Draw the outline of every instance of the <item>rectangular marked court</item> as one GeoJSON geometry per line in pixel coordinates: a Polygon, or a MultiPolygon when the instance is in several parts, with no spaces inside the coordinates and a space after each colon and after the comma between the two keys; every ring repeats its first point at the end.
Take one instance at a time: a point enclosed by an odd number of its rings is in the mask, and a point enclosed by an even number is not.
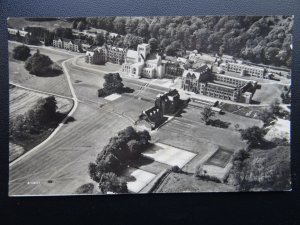
{"type": "Polygon", "coordinates": [[[123,175],[127,177],[127,186],[129,191],[132,192],[137,193],[140,191],[155,178],[156,175],[154,174],[140,169],[129,167],[129,169],[128,167],[123,175]]]}
{"type": "Polygon", "coordinates": [[[180,168],[181,168],[197,155],[196,154],[188,151],[183,150],[167,145],[159,143],[156,143],[149,149],[143,153],[142,154],[147,157],[151,158],[158,162],[166,164],[172,166],[176,166],[176,165],[180,168]]]}
{"type": "Polygon", "coordinates": [[[112,94],[108,96],[103,99],[110,101],[113,101],[123,96],[120,95],[118,94],[112,94]]]}

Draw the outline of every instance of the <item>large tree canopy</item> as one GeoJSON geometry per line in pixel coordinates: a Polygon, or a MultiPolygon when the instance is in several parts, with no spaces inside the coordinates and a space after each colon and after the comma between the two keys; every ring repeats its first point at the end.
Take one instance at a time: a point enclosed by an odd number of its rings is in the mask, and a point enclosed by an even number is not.
{"type": "Polygon", "coordinates": [[[97,156],[95,162],[89,164],[89,172],[91,179],[99,183],[99,187],[102,192],[113,191],[113,192],[122,193],[127,191],[127,185],[114,174],[120,174],[120,171],[128,166],[131,159],[139,157],[141,153],[149,143],[151,137],[148,131],[137,131],[132,127],[128,127],[118,132],[117,136],[111,138],[109,142],[97,156]]]}
{"type": "Polygon", "coordinates": [[[15,47],[13,51],[13,58],[19,60],[25,61],[27,58],[31,56],[30,52],[30,48],[29,47],[24,45],[20,45],[20,46],[15,47]]]}
{"type": "Polygon", "coordinates": [[[53,63],[53,61],[47,56],[40,53],[38,49],[37,52],[26,60],[25,64],[25,68],[30,72],[30,74],[38,75],[42,75],[49,71],[50,67],[53,63]]]}

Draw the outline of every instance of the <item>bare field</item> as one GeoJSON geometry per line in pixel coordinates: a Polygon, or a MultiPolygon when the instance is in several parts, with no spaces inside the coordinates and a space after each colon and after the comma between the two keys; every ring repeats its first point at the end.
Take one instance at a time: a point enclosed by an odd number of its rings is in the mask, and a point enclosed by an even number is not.
{"type": "Polygon", "coordinates": [[[224,184],[214,182],[210,181],[203,181],[198,179],[191,175],[186,174],[174,173],[170,173],[161,185],[156,191],[156,193],[169,193],[190,192],[230,192],[235,191],[234,187],[224,184]]]}

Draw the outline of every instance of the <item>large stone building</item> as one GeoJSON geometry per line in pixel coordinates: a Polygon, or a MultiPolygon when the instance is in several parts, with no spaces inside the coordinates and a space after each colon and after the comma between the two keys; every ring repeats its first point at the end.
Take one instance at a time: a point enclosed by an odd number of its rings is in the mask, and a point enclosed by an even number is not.
{"type": "Polygon", "coordinates": [[[72,39],[60,38],[54,38],[53,41],[53,47],[60,48],[72,51],[79,52],[81,51],[81,41],[80,39],[70,40],[72,39]]]}
{"type": "Polygon", "coordinates": [[[184,70],[183,66],[178,63],[167,62],[165,65],[165,77],[168,78],[173,78],[182,77],[184,70]]]}
{"type": "Polygon", "coordinates": [[[142,112],[139,119],[138,124],[146,126],[146,128],[153,129],[157,128],[160,125],[167,119],[164,115],[172,115],[177,112],[180,108],[180,96],[177,90],[173,89],[166,93],[157,95],[155,102],[155,106],[149,109],[142,112]]]}
{"type": "Polygon", "coordinates": [[[200,91],[200,83],[202,82],[206,82],[210,80],[212,78],[209,67],[207,65],[203,65],[196,70],[198,71],[190,70],[184,70],[182,77],[182,89],[196,93],[199,93],[200,91]]]}
{"type": "Polygon", "coordinates": [[[145,77],[148,78],[163,78],[165,73],[165,63],[163,63],[160,55],[156,54],[151,54],[150,51],[150,45],[148,44],[139,44],[137,48],[137,51],[129,50],[128,51],[125,58],[125,63],[123,63],[122,68],[122,73],[125,75],[135,78],[145,77]]]}
{"type": "Polygon", "coordinates": [[[88,63],[95,64],[104,64],[107,62],[111,62],[116,64],[120,64],[120,65],[124,63],[125,57],[127,50],[122,48],[119,48],[107,45],[103,45],[102,47],[97,47],[86,51],[85,61],[88,63]]]}
{"type": "Polygon", "coordinates": [[[248,75],[259,78],[265,78],[266,70],[266,69],[260,67],[247,65],[240,63],[229,62],[227,63],[223,63],[219,66],[225,71],[230,71],[238,73],[242,74],[241,75],[241,76],[248,75]]]}
{"type": "Polygon", "coordinates": [[[207,65],[203,65],[195,71],[191,70],[184,70],[182,78],[182,89],[193,92],[199,94],[221,99],[230,100],[236,102],[241,102],[250,103],[252,98],[253,92],[257,85],[257,82],[249,80],[233,77],[221,74],[212,74],[211,71],[207,65]]]}

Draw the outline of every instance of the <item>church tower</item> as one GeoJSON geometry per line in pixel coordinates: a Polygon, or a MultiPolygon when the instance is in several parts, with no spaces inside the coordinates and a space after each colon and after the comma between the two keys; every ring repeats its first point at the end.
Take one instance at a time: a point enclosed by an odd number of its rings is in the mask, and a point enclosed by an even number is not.
{"type": "Polygon", "coordinates": [[[144,63],[146,59],[146,58],[150,53],[150,45],[148,44],[139,44],[137,48],[138,56],[138,62],[140,63],[144,63]]]}

